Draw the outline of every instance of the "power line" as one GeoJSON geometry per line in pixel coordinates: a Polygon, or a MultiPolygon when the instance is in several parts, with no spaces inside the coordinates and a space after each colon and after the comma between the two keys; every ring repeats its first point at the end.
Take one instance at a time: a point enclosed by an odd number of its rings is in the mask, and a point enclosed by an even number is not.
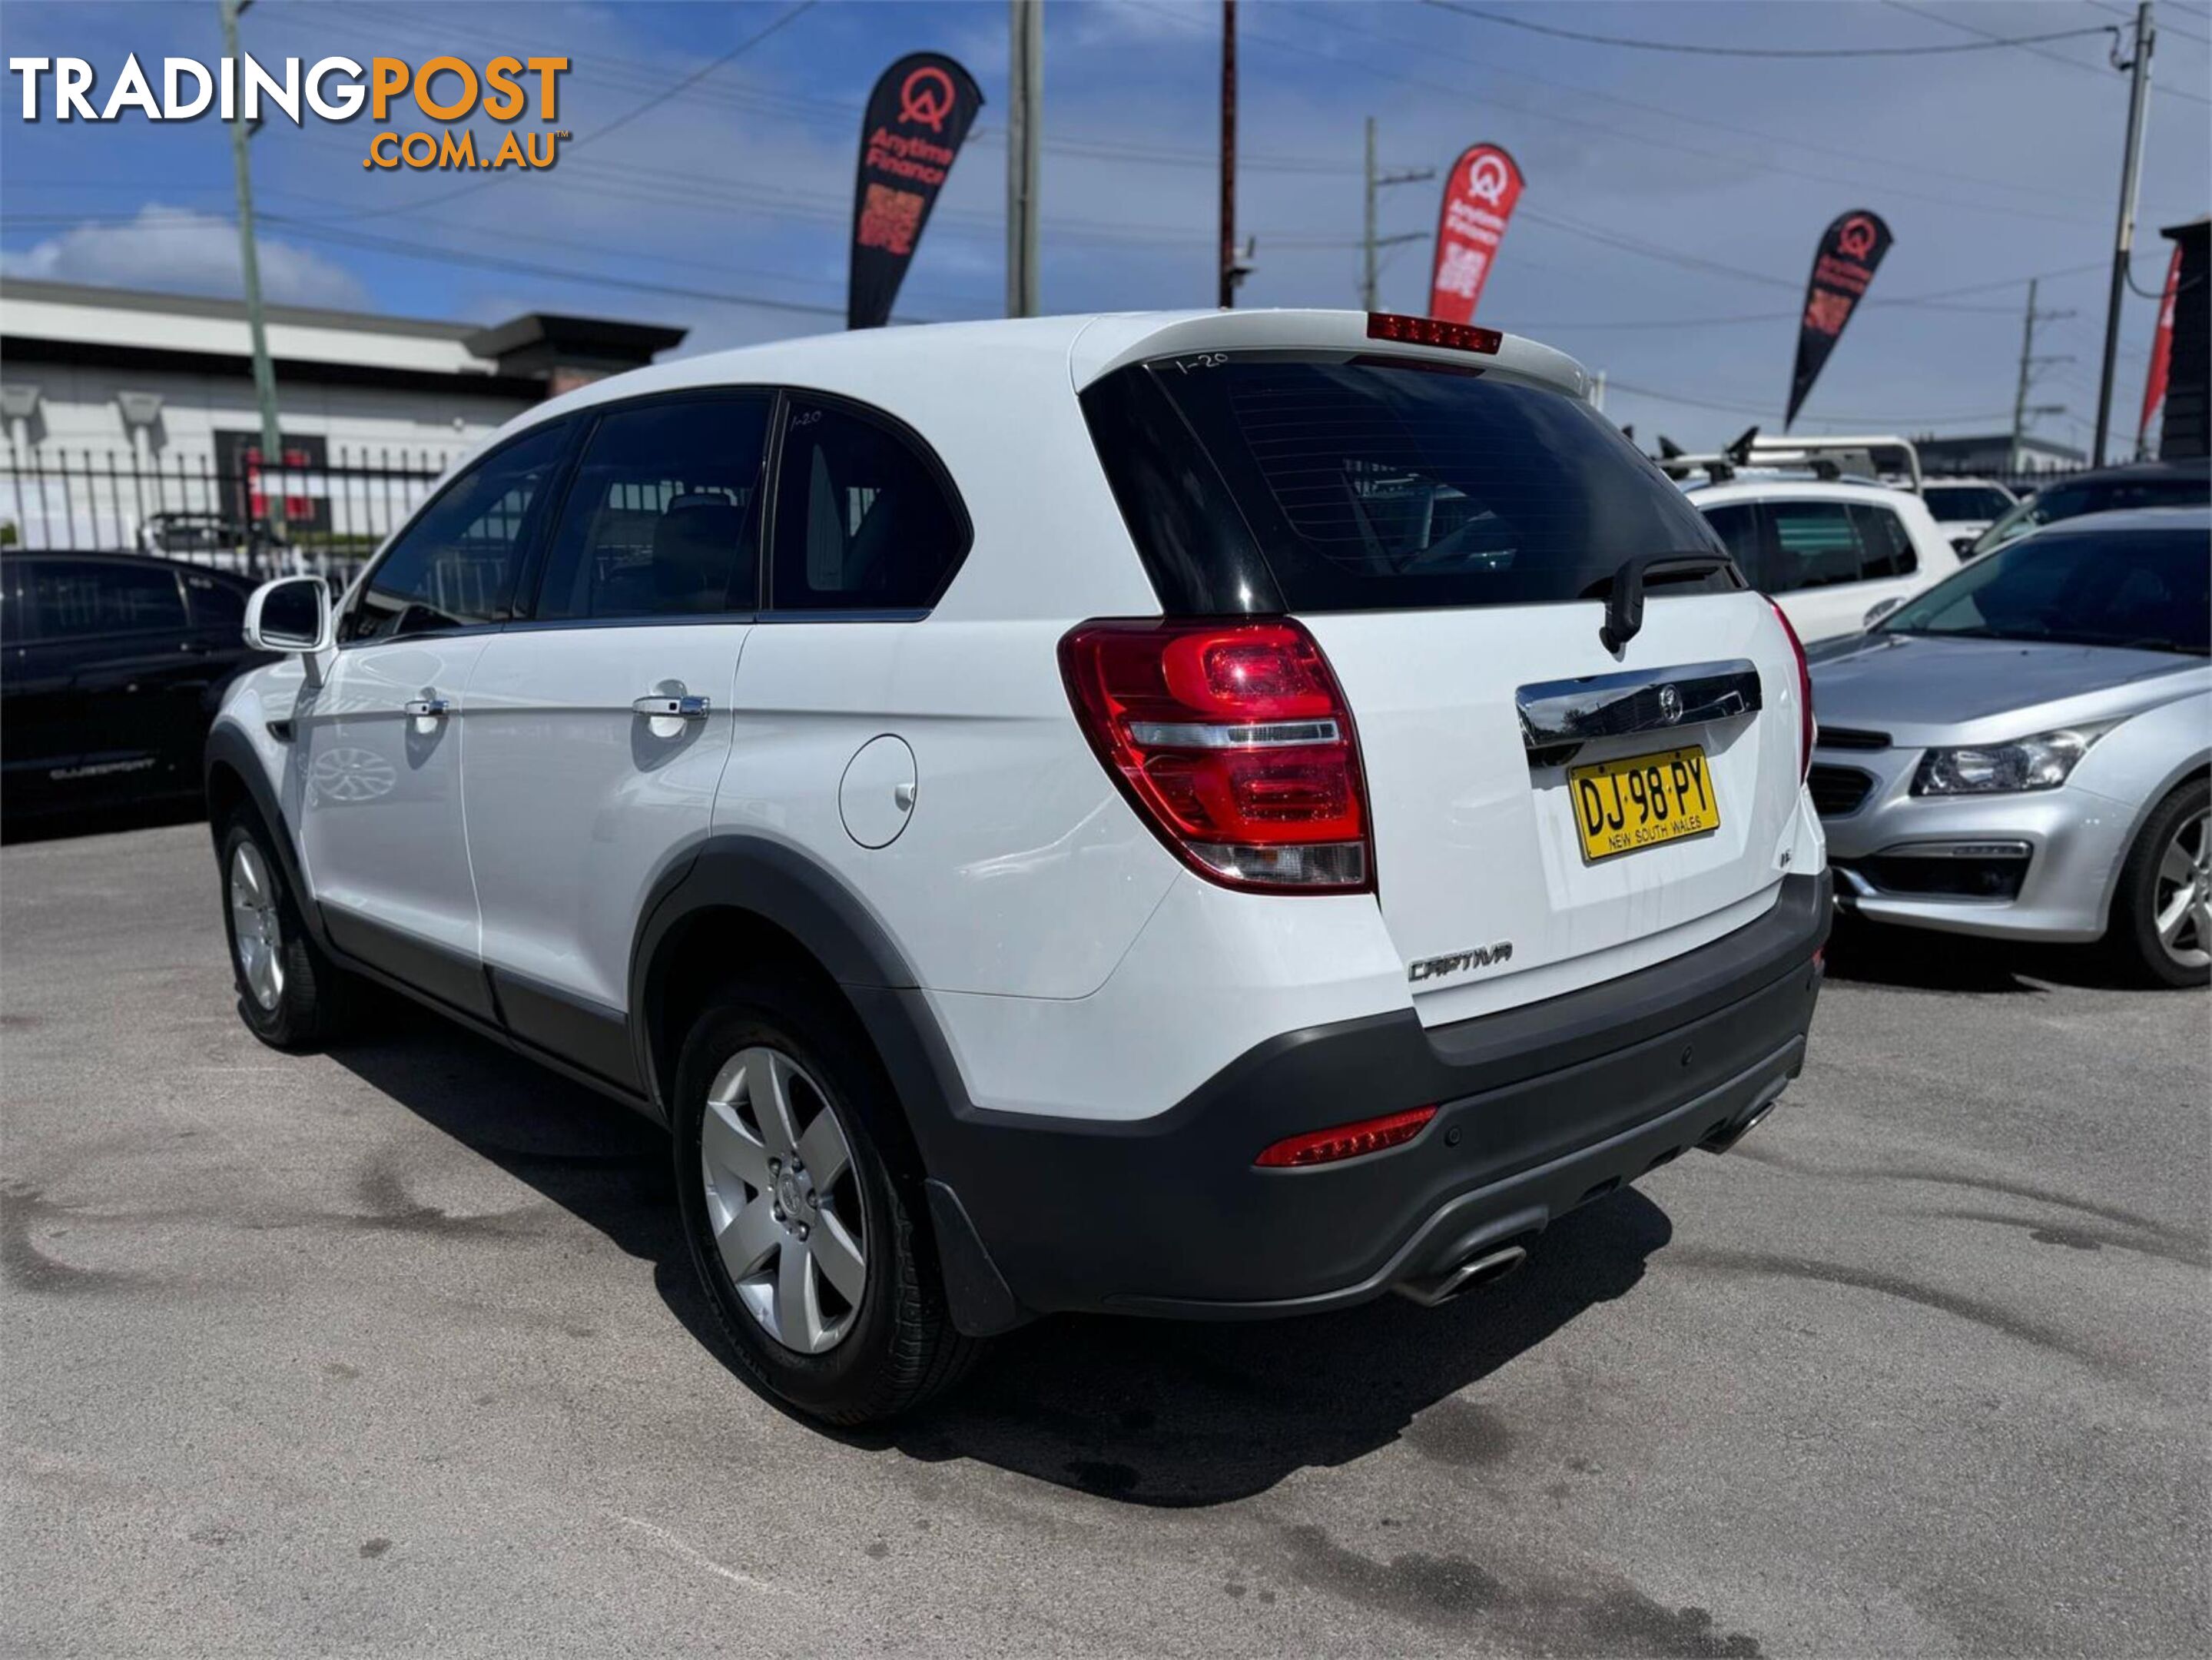
{"type": "MultiPolygon", "coordinates": [[[[2194,33],[2169,22],[2159,24],[2159,32],[2163,34],[2171,34],[2201,44],[2212,45],[2212,37],[2194,33]]],[[[2132,21],[2135,13],[2124,7],[2106,3],[2104,0],[2085,0],[2097,9],[2132,21]]],[[[2174,0],[2166,0],[2170,7],[2174,0]]]]}
{"type": "MultiPolygon", "coordinates": [[[[2109,70],[2056,53],[2043,51],[2018,40],[2002,40],[1980,27],[1911,3],[1906,0],[1884,0],[1884,3],[1896,9],[1983,38],[1993,44],[2021,46],[2039,57],[2108,81],[2109,70]]],[[[2163,88],[2166,93],[2202,104],[2212,104],[2212,100],[2179,88],[2169,87],[2163,88]]],[[[2115,25],[2110,28],[2117,41],[2118,30],[2115,25]]]]}
{"type": "Polygon", "coordinates": [[[1667,52],[1732,58],[1808,59],[1892,58],[1943,55],[2005,46],[2020,46],[2108,33],[2104,25],[2021,37],[1990,37],[1980,42],[1914,46],[1881,46],[1844,48],[1769,48],[1657,41],[1565,29],[1447,0],[1425,0],[1430,5],[1498,24],[1554,38],[1607,46],[1667,52]]]}

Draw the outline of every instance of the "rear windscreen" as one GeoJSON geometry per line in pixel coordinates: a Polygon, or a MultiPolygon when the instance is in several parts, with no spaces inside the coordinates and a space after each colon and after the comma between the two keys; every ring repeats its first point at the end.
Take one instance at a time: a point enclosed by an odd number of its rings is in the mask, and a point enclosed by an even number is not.
{"type": "MultiPolygon", "coordinates": [[[[1545,603],[1601,595],[1623,562],[1636,554],[1723,551],[1698,511],[1601,416],[1581,400],[1472,368],[1364,357],[1212,354],[1131,367],[1103,379],[1083,394],[1091,431],[1130,527],[1170,610],[1313,611],[1545,603]]],[[[1698,585],[1730,586],[1724,574],[1698,585]]]]}

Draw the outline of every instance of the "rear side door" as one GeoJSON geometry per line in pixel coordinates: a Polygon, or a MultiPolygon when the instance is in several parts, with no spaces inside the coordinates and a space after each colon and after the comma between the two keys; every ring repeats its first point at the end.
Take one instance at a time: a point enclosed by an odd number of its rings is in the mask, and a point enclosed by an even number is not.
{"type": "Polygon", "coordinates": [[[67,665],[67,686],[52,695],[66,697],[75,757],[52,775],[59,793],[88,806],[191,791],[198,775],[198,725],[207,684],[206,667],[192,648],[179,566],[137,560],[59,559],[33,562],[30,575],[48,684],[67,665]]]}
{"type": "Polygon", "coordinates": [[[309,882],[331,939],[343,951],[466,1012],[492,1018],[481,968],[477,909],[465,831],[461,769],[465,684],[489,636],[509,613],[514,588],[570,439],[567,423],[533,427],[460,472],[398,536],[355,591],[338,622],[339,644],[320,690],[302,695],[295,716],[295,763],[289,783],[309,882]]]}
{"type": "Polygon", "coordinates": [[[623,1084],[635,1081],[623,1024],[629,954],[637,921],[654,879],[710,830],[715,792],[730,751],[738,669],[757,603],[762,475],[774,394],[763,390],[694,393],[609,408],[588,417],[528,613],[486,643],[468,679],[463,793],[482,923],[483,952],[507,1023],[517,1035],[623,1084]]]}
{"type": "MultiPolygon", "coordinates": [[[[1776,599],[1802,638],[1807,642],[1861,631],[1866,611],[1888,593],[1887,588],[1869,588],[1869,571],[1889,574],[1890,546],[1885,535],[1878,548],[1869,544],[1869,533],[1879,529],[1866,516],[1864,504],[1831,499],[1769,499],[1762,504],[1768,531],[1765,567],[1756,576],[1761,589],[1776,599]]],[[[1912,557],[1908,543],[1904,557],[1912,557]]]]}

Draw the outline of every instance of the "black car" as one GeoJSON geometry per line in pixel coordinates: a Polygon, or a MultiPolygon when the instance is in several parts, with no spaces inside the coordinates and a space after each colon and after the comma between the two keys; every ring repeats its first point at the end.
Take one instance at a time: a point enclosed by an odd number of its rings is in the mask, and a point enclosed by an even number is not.
{"type": "Polygon", "coordinates": [[[0,821],[9,832],[62,815],[196,799],[201,789],[201,751],[209,724],[231,678],[270,659],[245,647],[241,624],[252,583],[224,572],[147,556],[10,551],[0,556],[0,821]]]}
{"type": "Polygon", "coordinates": [[[1969,560],[1987,553],[2045,524],[2090,514],[2138,508],[2203,505],[2212,499],[2212,461],[2196,459],[2142,462],[2095,470],[2061,477],[2020,502],[1961,552],[1969,560]]]}

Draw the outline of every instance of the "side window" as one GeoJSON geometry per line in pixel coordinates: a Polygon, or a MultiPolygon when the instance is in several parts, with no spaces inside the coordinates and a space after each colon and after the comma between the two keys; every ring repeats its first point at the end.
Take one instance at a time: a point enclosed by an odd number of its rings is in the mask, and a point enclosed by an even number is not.
{"type": "Polygon", "coordinates": [[[933,605],[969,546],[969,526],[936,469],[895,429],[844,406],[797,393],[789,396],[778,480],[769,603],[775,610],[912,610],[933,605]]]}
{"type": "Polygon", "coordinates": [[[556,422],[504,447],[447,487],[377,564],[340,628],[343,641],[359,642],[499,620],[509,599],[532,506],[560,459],[568,429],[556,422]]]}
{"type": "Polygon", "coordinates": [[[1861,574],[1869,581],[1911,575],[1917,569],[1917,557],[1908,532],[1897,514],[1889,508],[1869,504],[1851,504],[1850,513],[1862,543],[1863,559],[1861,574]]]}
{"type": "Polygon", "coordinates": [[[1863,550],[1850,503],[1825,501],[1773,501],[1765,504],[1774,531],[1774,555],[1761,587],[1773,593],[1860,581],[1864,562],[1863,550]]]}
{"type": "Polygon", "coordinates": [[[757,502],[771,398],[763,395],[690,398],[615,410],[599,420],[568,488],[534,614],[540,618],[622,617],[752,611],[757,604],[757,502]]]}
{"type": "Polygon", "coordinates": [[[1720,537],[1737,566],[1755,584],[1759,583],[1765,565],[1760,534],[1758,508],[1754,503],[1744,502],[1718,506],[1707,511],[1705,516],[1713,531],[1720,537]]]}
{"type": "Polygon", "coordinates": [[[188,576],[185,581],[193,626],[197,629],[228,635],[234,642],[242,633],[246,592],[233,584],[207,576],[188,576]]]}
{"type": "Polygon", "coordinates": [[[185,628],[185,608],[174,569],[162,566],[64,561],[34,562],[28,567],[25,586],[32,607],[39,616],[42,638],[54,639],[135,633],[181,632],[185,628]]]}

